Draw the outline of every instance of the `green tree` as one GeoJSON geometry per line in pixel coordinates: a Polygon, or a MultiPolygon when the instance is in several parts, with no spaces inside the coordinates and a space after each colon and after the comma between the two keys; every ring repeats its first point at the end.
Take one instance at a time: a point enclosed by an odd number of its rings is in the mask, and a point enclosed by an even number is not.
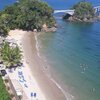
{"type": "Polygon", "coordinates": [[[55,24],[55,20],[53,16],[53,9],[45,3],[39,0],[19,0],[19,2],[7,7],[2,11],[0,11],[0,25],[3,25],[1,26],[0,27],[1,31],[0,32],[1,33],[3,34],[8,32],[8,30],[14,29],[18,28],[16,29],[31,30],[35,30],[33,29],[41,30],[44,23],[45,25],[46,23],[47,27],[53,27],[55,24]]]}
{"type": "Polygon", "coordinates": [[[4,42],[0,51],[1,55],[0,54],[1,58],[1,59],[5,65],[6,66],[10,68],[15,66],[19,63],[20,63],[22,55],[21,56],[21,52],[18,46],[16,44],[16,47],[10,47],[10,45],[6,42],[4,42]]]}
{"type": "Polygon", "coordinates": [[[0,24],[0,35],[3,36],[7,36],[9,30],[10,29],[3,24],[0,24]]]}
{"type": "Polygon", "coordinates": [[[82,20],[86,19],[85,18],[89,20],[90,19],[94,17],[95,12],[91,3],[87,2],[80,2],[72,7],[74,8],[72,9],[75,9],[75,13],[74,16],[82,20]]]}

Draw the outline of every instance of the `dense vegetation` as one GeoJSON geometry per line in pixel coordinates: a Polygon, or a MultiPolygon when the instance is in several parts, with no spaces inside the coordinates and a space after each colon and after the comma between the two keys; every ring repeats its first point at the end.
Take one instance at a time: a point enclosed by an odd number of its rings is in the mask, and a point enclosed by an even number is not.
{"type": "MultiPolygon", "coordinates": [[[[81,2],[80,2],[73,6],[72,9],[76,10],[75,11],[73,16],[71,16],[73,21],[75,20],[82,21],[88,21],[93,19],[95,14],[95,11],[91,3],[89,2],[83,1],[81,2]]],[[[65,15],[64,18],[65,19],[69,18],[70,16],[69,15],[65,15]]]]}
{"type": "Polygon", "coordinates": [[[94,17],[94,10],[92,4],[88,2],[79,2],[78,4],[74,5],[73,9],[75,9],[75,13],[74,16],[82,20],[86,19],[90,19],[94,17]]]}
{"type": "Polygon", "coordinates": [[[43,24],[45,24],[49,27],[53,27],[55,23],[55,21],[52,14],[53,14],[53,9],[50,7],[45,3],[38,0],[19,0],[19,2],[17,2],[12,5],[7,7],[2,11],[0,13],[0,34],[2,35],[6,35],[8,31],[12,29],[16,29],[31,30],[35,29],[40,30],[42,29],[43,24]]]}
{"type": "Polygon", "coordinates": [[[14,67],[16,67],[18,63],[19,64],[20,63],[22,55],[21,56],[21,52],[18,46],[17,45],[11,46],[6,42],[5,41],[2,45],[2,46],[0,50],[0,57],[2,62],[3,60],[4,65],[9,68],[14,67]]]}
{"type": "Polygon", "coordinates": [[[0,100],[11,100],[11,99],[6,89],[4,83],[3,85],[3,81],[1,77],[0,80],[0,90],[3,90],[1,91],[0,92],[0,100]]]}

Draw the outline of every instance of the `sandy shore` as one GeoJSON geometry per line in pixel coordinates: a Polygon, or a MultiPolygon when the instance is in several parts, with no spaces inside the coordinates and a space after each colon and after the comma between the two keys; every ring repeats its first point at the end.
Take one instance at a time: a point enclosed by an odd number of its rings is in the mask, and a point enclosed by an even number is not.
{"type": "MultiPolygon", "coordinates": [[[[43,71],[43,67],[42,69],[43,63],[39,57],[38,57],[36,49],[36,43],[34,35],[34,33],[30,32],[23,31],[19,30],[16,30],[9,32],[12,33],[10,34],[15,33],[15,36],[13,35],[17,41],[20,41],[22,47],[24,58],[24,63],[27,63],[24,65],[27,65],[27,68],[25,73],[28,74],[26,73],[31,73],[30,76],[31,74],[33,79],[30,80],[32,81],[34,80],[36,84],[35,87],[36,87],[35,89],[38,93],[38,94],[42,96],[38,97],[38,100],[66,100],[65,96],[64,95],[61,91],[47,76],[43,71]]],[[[34,84],[33,85],[34,87],[34,84]]]]}

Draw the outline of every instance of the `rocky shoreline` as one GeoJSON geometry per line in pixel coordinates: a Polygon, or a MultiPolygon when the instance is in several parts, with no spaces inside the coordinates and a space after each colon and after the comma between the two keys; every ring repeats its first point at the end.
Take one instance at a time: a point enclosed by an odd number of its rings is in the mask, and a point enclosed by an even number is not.
{"type": "Polygon", "coordinates": [[[62,18],[65,20],[71,22],[96,22],[94,21],[100,20],[100,15],[98,16],[93,17],[95,18],[91,18],[89,19],[85,18],[82,20],[74,16],[67,17],[67,15],[66,15],[62,18]]]}

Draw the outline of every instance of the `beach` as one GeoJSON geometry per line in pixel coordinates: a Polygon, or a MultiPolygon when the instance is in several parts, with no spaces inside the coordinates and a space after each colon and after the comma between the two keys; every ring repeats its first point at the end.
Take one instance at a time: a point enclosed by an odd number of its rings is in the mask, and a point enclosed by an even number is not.
{"type": "MultiPolygon", "coordinates": [[[[45,11],[45,6],[41,5],[39,6],[36,2],[37,6],[26,3],[22,0],[22,5],[17,7],[16,0],[1,0],[0,6],[1,14],[1,31],[2,35],[8,32],[8,30],[11,30],[6,38],[1,36],[0,43],[2,48],[2,42],[7,39],[7,41],[12,48],[18,44],[19,47],[23,56],[21,62],[16,65],[14,63],[14,67],[9,68],[5,65],[6,59],[1,59],[0,70],[6,70],[7,74],[5,76],[5,80],[3,77],[5,84],[7,80],[7,84],[3,87],[6,87],[9,94],[13,100],[18,99],[16,98],[21,98],[21,100],[100,100],[100,43],[100,22],[99,20],[92,23],[87,23],[67,22],[61,18],[66,14],[61,10],[68,10],[81,0],[72,0],[74,1],[68,0],[45,0],[41,1],[52,7],[52,10],[46,9],[45,11]],[[32,30],[37,31],[39,25],[40,28],[42,23],[44,27],[46,21],[48,28],[54,23],[50,20],[54,20],[49,16],[51,11],[55,11],[60,10],[61,12],[57,14],[50,14],[53,15],[56,22],[56,26],[57,30],[54,32],[39,32],[23,31],[20,29],[27,30],[32,30]],[[9,13],[12,11],[9,7],[13,9],[13,13],[9,13]],[[30,8],[39,8],[37,9],[27,9],[30,8]],[[34,12],[35,14],[37,16],[34,16],[34,12]],[[4,61],[2,65],[2,60],[4,61]],[[4,7],[8,6],[8,8],[4,7]],[[15,5],[13,6],[14,2],[15,5]]],[[[89,2],[94,5],[91,7],[100,7],[100,0],[89,0],[89,2]]],[[[3,95],[3,90],[0,97],[0,100],[4,97],[6,98],[8,96],[3,95]]],[[[9,55],[15,54],[10,52],[9,55]]],[[[3,88],[2,85],[3,85],[1,82],[1,88],[3,88]]],[[[99,11],[96,15],[100,14],[99,11]]],[[[5,55],[5,53],[2,54],[5,55]]]]}
{"type": "MultiPolygon", "coordinates": [[[[30,90],[31,90],[33,86],[35,90],[33,91],[37,91],[38,99],[39,100],[66,100],[66,98],[64,94],[62,92],[59,86],[59,89],[56,84],[53,83],[49,77],[45,74],[45,70],[43,69],[44,63],[43,61],[42,63],[42,59],[40,59],[37,53],[36,44],[36,42],[35,37],[33,32],[28,32],[20,30],[14,30],[10,31],[10,37],[11,37],[17,41],[21,41],[19,42],[21,43],[17,42],[22,45],[19,46],[22,48],[23,53],[23,57],[24,61],[23,61],[25,68],[22,68],[27,79],[31,77],[31,83],[34,83],[28,86],[30,86],[30,90]],[[35,86],[34,84],[35,82],[35,86]],[[31,75],[28,75],[29,74],[31,75]],[[30,77],[27,77],[28,76],[30,77]]],[[[27,94],[26,90],[24,89],[26,93],[27,94]]]]}

